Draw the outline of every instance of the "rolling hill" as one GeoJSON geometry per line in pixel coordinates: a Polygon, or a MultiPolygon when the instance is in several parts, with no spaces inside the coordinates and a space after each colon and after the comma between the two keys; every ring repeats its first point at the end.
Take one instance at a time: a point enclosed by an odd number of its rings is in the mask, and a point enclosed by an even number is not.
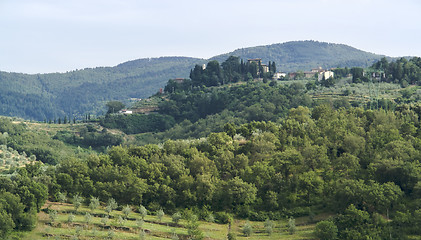
{"type": "MultiPolygon", "coordinates": [[[[78,118],[88,113],[93,114],[102,114],[106,101],[117,100],[125,102],[130,98],[144,98],[159,91],[170,78],[186,78],[195,64],[202,64],[208,61],[204,59],[183,57],[162,57],[141,59],[126,62],[113,67],[99,67],[72,71],[64,73],[30,74],[0,72],[0,115],[12,116],[42,121],[67,116],[78,118]]],[[[208,60],[225,61],[231,54],[244,59],[253,58],[262,58],[263,62],[275,61],[279,71],[307,70],[317,67],[351,67],[358,66],[365,67],[384,56],[365,52],[342,44],[336,44],[311,41],[297,41],[285,43],[239,49],[232,52],[216,56],[208,60]]]]}
{"type": "Polygon", "coordinates": [[[125,101],[130,98],[145,98],[158,91],[170,78],[181,77],[188,77],[190,69],[197,63],[204,61],[200,59],[183,57],[162,57],[160,58],[142,59],[126,62],[113,67],[102,67],[72,71],[64,73],[32,74],[34,75],[15,73],[0,72],[0,115],[13,116],[36,120],[53,119],[66,116],[73,116],[78,117],[88,113],[95,114],[101,114],[107,100],[118,100],[125,101]]]}
{"type": "Polygon", "coordinates": [[[275,61],[277,65],[278,70],[286,72],[301,70],[306,71],[320,66],[324,68],[341,67],[366,67],[385,56],[367,52],[342,44],[338,44],[313,41],[295,41],[289,42],[255,47],[238,49],[232,52],[213,57],[212,59],[219,61],[223,61],[232,55],[245,59],[261,58],[262,62],[275,61]]]}

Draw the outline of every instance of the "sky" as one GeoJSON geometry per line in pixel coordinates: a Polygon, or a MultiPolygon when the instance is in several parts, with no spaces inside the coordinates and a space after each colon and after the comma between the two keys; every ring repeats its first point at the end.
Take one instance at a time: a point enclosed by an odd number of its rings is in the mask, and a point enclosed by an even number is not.
{"type": "Polygon", "coordinates": [[[126,61],[142,58],[166,56],[185,56],[205,59],[241,48],[302,40],[311,40],[345,44],[365,51],[394,57],[405,56],[421,56],[421,1],[417,0],[248,0],[215,0],[209,1],[187,0],[5,0],[0,0],[0,71],[30,73],[64,72],[79,69],[104,66],[113,66],[126,61]]]}

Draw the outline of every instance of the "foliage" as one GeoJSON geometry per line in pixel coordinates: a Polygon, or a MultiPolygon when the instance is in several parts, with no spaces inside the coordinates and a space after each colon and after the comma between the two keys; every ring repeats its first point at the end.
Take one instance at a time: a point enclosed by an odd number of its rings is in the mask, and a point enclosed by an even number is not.
{"type": "Polygon", "coordinates": [[[200,240],[204,239],[204,235],[202,231],[199,229],[199,225],[198,218],[196,215],[193,214],[189,216],[187,225],[186,226],[189,237],[193,240],[200,240]]]}
{"type": "Polygon", "coordinates": [[[108,114],[116,113],[123,109],[125,106],[122,102],[116,101],[109,101],[111,102],[107,102],[106,107],[108,108],[107,113],[108,114]]]}
{"type": "Polygon", "coordinates": [[[132,212],[130,211],[132,211],[130,206],[129,205],[125,205],[127,206],[123,207],[122,211],[124,215],[125,219],[127,219],[129,214],[132,212]]]}
{"type": "Polygon", "coordinates": [[[50,209],[49,214],[50,223],[54,223],[58,217],[57,212],[56,210],[51,210],[50,209]]]}
{"type": "Polygon", "coordinates": [[[410,59],[402,58],[395,61],[390,62],[385,58],[383,58],[372,65],[373,68],[379,70],[383,71],[384,74],[381,75],[381,81],[392,82],[401,84],[403,86],[409,84],[415,84],[420,85],[421,77],[421,57],[414,57],[410,59]]]}
{"type": "MultiPolygon", "coordinates": [[[[155,132],[164,131],[172,127],[175,123],[173,117],[166,115],[151,114],[147,115],[141,114],[132,114],[128,115],[108,115],[100,121],[101,125],[105,127],[110,128],[119,129],[123,131],[127,134],[134,134],[148,132],[155,132]]],[[[108,145],[119,145],[114,142],[108,145]]]]}
{"type": "Polygon", "coordinates": [[[172,216],[172,221],[177,224],[179,224],[177,223],[181,220],[182,216],[180,212],[175,212],[172,216]]]}
{"type": "Polygon", "coordinates": [[[88,225],[90,223],[92,219],[92,215],[88,212],[86,212],[84,216],[85,221],[88,225]]]}
{"type": "Polygon", "coordinates": [[[291,235],[295,233],[297,228],[296,227],[295,223],[295,219],[291,217],[288,219],[288,223],[287,228],[290,235],[291,233],[291,235]]]}
{"type": "Polygon", "coordinates": [[[231,55],[238,56],[243,59],[249,59],[262,58],[263,62],[275,61],[278,69],[285,71],[290,71],[305,70],[315,68],[321,66],[325,68],[348,67],[366,67],[370,64],[381,58],[382,56],[369,53],[341,44],[336,44],[314,41],[291,41],[291,42],[255,47],[239,49],[235,51],[217,56],[211,59],[222,61],[226,59],[231,55]]]}
{"type": "Polygon", "coordinates": [[[67,199],[67,194],[62,192],[59,192],[58,194],[58,198],[59,202],[64,203],[66,203],[67,199]]]}
{"type": "Polygon", "coordinates": [[[79,193],[76,193],[73,197],[73,205],[75,209],[76,213],[80,207],[81,206],[83,201],[83,197],[80,196],[79,193]]]}
{"type": "Polygon", "coordinates": [[[142,205],[139,206],[139,211],[140,215],[142,218],[143,221],[147,215],[147,209],[142,205]]]}
{"type": "MultiPolygon", "coordinates": [[[[33,229],[36,224],[36,217],[37,211],[39,211],[46,201],[48,193],[47,188],[39,179],[32,179],[31,172],[29,172],[24,168],[17,170],[13,176],[9,178],[0,176],[0,236],[5,239],[13,230],[26,231],[33,229]]],[[[55,221],[57,214],[52,211],[49,216],[51,221],[55,221]]]]}
{"type": "Polygon", "coordinates": [[[227,235],[227,239],[230,240],[236,240],[237,239],[235,233],[231,232],[230,231],[227,235]]]}
{"type": "Polygon", "coordinates": [[[72,213],[68,215],[68,220],[67,218],[68,223],[73,223],[75,219],[75,215],[73,215],[72,213]]]}
{"type": "Polygon", "coordinates": [[[243,232],[244,236],[248,237],[251,236],[252,232],[253,234],[253,229],[251,224],[248,222],[246,222],[243,227],[242,230],[242,234],[243,232]]]}
{"type": "Polygon", "coordinates": [[[98,115],[105,112],[104,102],[111,101],[126,101],[130,98],[145,98],[155,93],[164,85],[167,80],[176,76],[187,77],[189,69],[203,60],[194,58],[178,57],[161,57],[163,58],[140,59],[123,63],[113,67],[101,67],[72,71],[64,73],[34,74],[27,74],[0,72],[0,85],[4,87],[0,88],[0,115],[17,116],[27,119],[34,119],[39,121],[50,120],[66,116],[74,117],[81,119],[86,114],[98,115]]]}
{"type": "Polygon", "coordinates": [[[270,236],[273,232],[274,226],[274,222],[268,219],[264,222],[264,224],[265,232],[270,236]]]}
{"type": "Polygon", "coordinates": [[[165,213],[164,213],[163,209],[161,209],[157,211],[156,215],[159,222],[161,222],[163,217],[164,217],[165,213]]]}
{"type": "Polygon", "coordinates": [[[337,236],[338,230],[336,226],[332,221],[326,220],[325,221],[321,221],[318,223],[317,223],[315,228],[314,233],[317,238],[321,240],[333,240],[337,239],[337,236]]]}
{"type": "Polygon", "coordinates": [[[90,208],[92,212],[99,207],[100,203],[99,204],[99,199],[96,197],[91,197],[89,207],[90,208]]]}

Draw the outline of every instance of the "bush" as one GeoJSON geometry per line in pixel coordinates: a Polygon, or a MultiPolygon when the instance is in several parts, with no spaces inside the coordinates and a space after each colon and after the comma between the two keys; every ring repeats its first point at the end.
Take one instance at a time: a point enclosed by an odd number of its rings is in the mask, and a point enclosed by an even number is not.
{"type": "Polygon", "coordinates": [[[229,213],[223,212],[216,212],[215,215],[215,219],[217,223],[222,224],[226,224],[231,222],[232,218],[232,217],[229,213]]]}
{"type": "Polygon", "coordinates": [[[314,234],[318,239],[323,240],[332,240],[337,239],[338,228],[337,227],[332,221],[326,220],[327,221],[322,221],[316,224],[315,231],[314,229],[314,234]]]}
{"type": "Polygon", "coordinates": [[[230,240],[236,240],[236,236],[235,233],[229,232],[227,236],[227,239],[230,240]]]}
{"type": "Polygon", "coordinates": [[[288,231],[291,235],[295,233],[296,231],[295,219],[293,218],[289,218],[287,228],[288,226],[288,231]]]}
{"type": "Polygon", "coordinates": [[[274,223],[274,222],[268,219],[267,219],[264,224],[265,231],[269,236],[273,233],[274,223]]]}
{"type": "Polygon", "coordinates": [[[248,222],[243,226],[242,233],[245,234],[243,235],[247,237],[251,235],[253,231],[253,229],[250,223],[248,222]]]}
{"type": "Polygon", "coordinates": [[[179,224],[177,223],[181,220],[182,216],[180,212],[175,212],[172,216],[172,221],[177,224],[179,224]]]}

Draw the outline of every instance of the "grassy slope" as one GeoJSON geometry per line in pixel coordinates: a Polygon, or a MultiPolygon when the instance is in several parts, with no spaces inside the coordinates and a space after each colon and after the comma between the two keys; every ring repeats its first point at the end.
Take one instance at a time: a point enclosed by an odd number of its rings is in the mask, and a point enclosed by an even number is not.
{"type": "MultiPolygon", "coordinates": [[[[73,237],[79,228],[80,234],[79,239],[103,239],[107,237],[111,228],[114,232],[114,239],[139,239],[139,231],[135,219],[140,218],[139,214],[134,212],[130,213],[127,220],[121,225],[115,220],[120,216],[124,216],[121,211],[113,211],[110,218],[105,226],[101,223],[101,217],[106,214],[103,207],[92,212],[88,208],[84,207],[79,208],[78,212],[74,213],[75,219],[73,223],[67,223],[69,213],[74,211],[74,207],[70,204],[64,204],[52,202],[48,202],[43,208],[53,209],[58,211],[58,218],[54,223],[50,223],[49,215],[42,210],[38,215],[38,226],[31,232],[24,234],[23,239],[52,239],[58,237],[67,239],[73,237]],[[85,212],[89,212],[93,216],[88,225],[84,217],[85,212]]],[[[253,233],[250,237],[246,237],[241,233],[241,229],[247,220],[235,220],[232,228],[238,239],[286,239],[313,239],[312,232],[314,228],[315,224],[308,224],[308,218],[296,218],[297,232],[291,236],[287,231],[287,220],[275,221],[275,227],[272,235],[270,236],[264,232],[263,222],[250,222],[253,227],[253,233]]],[[[148,215],[142,227],[147,233],[147,239],[169,239],[174,232],[178,235],[180,239],[187,239],[186,220],[181,220],[177,227],[173,225],[169,216],[165,216],[160,224],[155,216],[148,215]]],[[[225,239],[228,232],[228,224],[219,224],[200,221],[199,229],[203,231],[205,238],[209,240],[220,239],[225,239]]],[[[318,215],[315,220],[320,220],[326,218],[326,215],[318,215]]]]}

